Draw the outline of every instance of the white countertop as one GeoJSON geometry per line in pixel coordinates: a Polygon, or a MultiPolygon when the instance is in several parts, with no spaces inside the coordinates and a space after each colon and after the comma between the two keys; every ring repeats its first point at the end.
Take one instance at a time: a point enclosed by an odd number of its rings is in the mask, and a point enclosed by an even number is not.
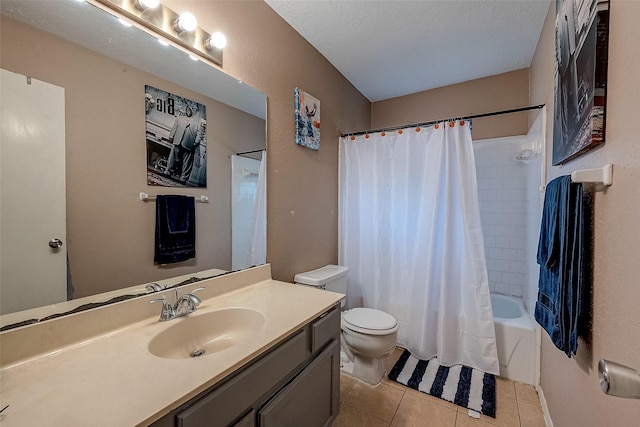
{"type": "MultiPolygon", "coordinates": [[[[253,309],[262,313],[266,320],[258,334],[244,343],[219,352],[188,359],[164,359],[151,354],[147,348],[149,341],[161,331],[187,318],[180,318],[165,322],[158,322],[160,306],[154,305],[154,315],[114,330],[109,330],[60,347],[53,346],[40,353],[4,364],[0,372],[0,407],[9,406],[0,416],[1,426],[129,426],[149,424],[213,385],[278,343],[341,300],[343,295],[268,279],[205,299],[193,316],[228,307],[241,307],[253,309]]],[[[223,286],[239,272],[197,283],[201,286],[223,286]]],[[[158,295],[150,295],[131,305],[133,310],[158,295]]],[[[108,306],[97,310],[103,310],[105,316],[113,315],[108,306]]],[[[77,316],[77,322],[82,321],[83,316],[77,316]]]]}

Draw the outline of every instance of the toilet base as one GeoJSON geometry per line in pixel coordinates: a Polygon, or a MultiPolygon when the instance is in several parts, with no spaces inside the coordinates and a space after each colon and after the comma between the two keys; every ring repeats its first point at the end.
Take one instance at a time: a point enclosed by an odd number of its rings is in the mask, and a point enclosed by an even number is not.
{"type": "Polygon", "coordinates": [[[355,358],[353,370],[353,376],[372,385],[377,385],[382,379],[385,373],[384,364],[382,359],[371,358],[358,355],[355,355],[355,358]]]}
{"type": "Polygon", "coordinates": [[[358,379],[373,385],[377,385],[382,379],[385,373],[384,364],[382,360],[358,356],[354,356],[354,361],[350,360],[347,354],[341,349],[340,356],[340,368],[341,372],[358,379]]]}

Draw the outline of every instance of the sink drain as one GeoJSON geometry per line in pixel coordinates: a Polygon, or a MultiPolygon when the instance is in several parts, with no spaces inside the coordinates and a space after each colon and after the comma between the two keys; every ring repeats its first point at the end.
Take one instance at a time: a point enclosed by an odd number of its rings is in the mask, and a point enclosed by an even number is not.
{"type": "Polygon", "coordinates": [[[192,352],[191,352],[190,356],[193,357],[197,357],[201,356],[205,354],[205,350],[201,349],[197,349],[192,352]]]}

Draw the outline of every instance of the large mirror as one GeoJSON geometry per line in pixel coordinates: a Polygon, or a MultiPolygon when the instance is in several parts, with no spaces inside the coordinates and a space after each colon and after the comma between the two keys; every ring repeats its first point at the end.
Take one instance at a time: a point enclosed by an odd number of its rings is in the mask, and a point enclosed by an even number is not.
{"type": "MultiPolygon", "coordinates": [[[[89,3],[74,0],[1,0],[1,68],[14,83],[6,83],[6,86],[27,86],[32,91],[42,83],[61,90],[63,102],[51,108],[45,103],[45,95],[36,95],[36,104],[43,105],[39,114],[61,109],[62,118],[49,119],[59,125],[62,122],[63,147],[45,155],[33,156],[25,166],[9,158],[13,152],[3,137],[1,158],[3,167],[1,201],[3,226],[1,235],[1,326],[35,317],[67,310],[88,302],[103,302],[124,293],[135,296],[146,293],[146,283],[176,284],[197,274],[204,277],[252,266],[251,230],[264,223],[266,213],[254,206],[261,197],[261,159],[266,147],[266,96],[203,60],[192,60],[183,50],[161,44],[156,37],[134,26],[125,27],[114,16],[89,3]],[[188,99],[206,107],[206,188],[147,185],[150,140],[145,110],[145,85],[188,99]],[[166,266],[154,263],[155,196],[169,193],[196,196],[196,258],[166,266]],[[26,248],[28,256],[16,255],[36,229],[43,228],[41,221],[24,216],[8,224],[11,207],[24,206],[31,213],[44,213],[47,218],[62,216],[62,229],[46,231],[33,248],[26,248]],[[62,176],[62,194],[49,202],[30,190],[36,177],[53,182],[62,176]],[[54,287],[54,276],[65,275],[55,300],[38,301],[40,297],[54,287]],[[62,259],[62,267],[48,267],[39,257],[62,259]],[[43,287],[32,291],[29,277],[32,271],[41,275],[35,280],[43,287]],[[55,199],[64,203],[62,214],[54,213],[55,199]],[[53,163],[63,149],[62,163],[53,163]],[[43,164],[37,164],[35,157],[44,157],[43,164]],[[11,235],[20,242],[4,241],[11,235]],[[46,312],[32,308],[46,305],[46,312]],[[150,197],[145,201],[140,198],[142,192],[150,197]]],[[[56,132],[34,123],[8,126],[23,129],[18,145],[30,143],[29,138],[38,133],[48,142],[56,132]]],[[[14,101],[2,103],[3,118],[25,117],[14,101]]]]}

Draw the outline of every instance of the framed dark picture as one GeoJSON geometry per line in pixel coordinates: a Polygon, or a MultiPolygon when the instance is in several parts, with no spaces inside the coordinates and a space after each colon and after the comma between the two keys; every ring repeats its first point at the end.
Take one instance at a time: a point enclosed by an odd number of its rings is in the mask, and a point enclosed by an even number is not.
{"type": "Polygon", "coordinates": [[[609,2],[601,0],[556,0],[556,59],[555,64],[553,148],[552,164],[556,165],[565,163],[604,143],[608,48],[609,10],[609,2]]]}
{"type": "Polygon", "coordinates": [[[207,187],[206,166],[207,139],[206,134],[206,112],[205,105],[145,84],[145,110],[146,132],[147,162],[147,184],[153,186],[176,187],[207,187]]]}

